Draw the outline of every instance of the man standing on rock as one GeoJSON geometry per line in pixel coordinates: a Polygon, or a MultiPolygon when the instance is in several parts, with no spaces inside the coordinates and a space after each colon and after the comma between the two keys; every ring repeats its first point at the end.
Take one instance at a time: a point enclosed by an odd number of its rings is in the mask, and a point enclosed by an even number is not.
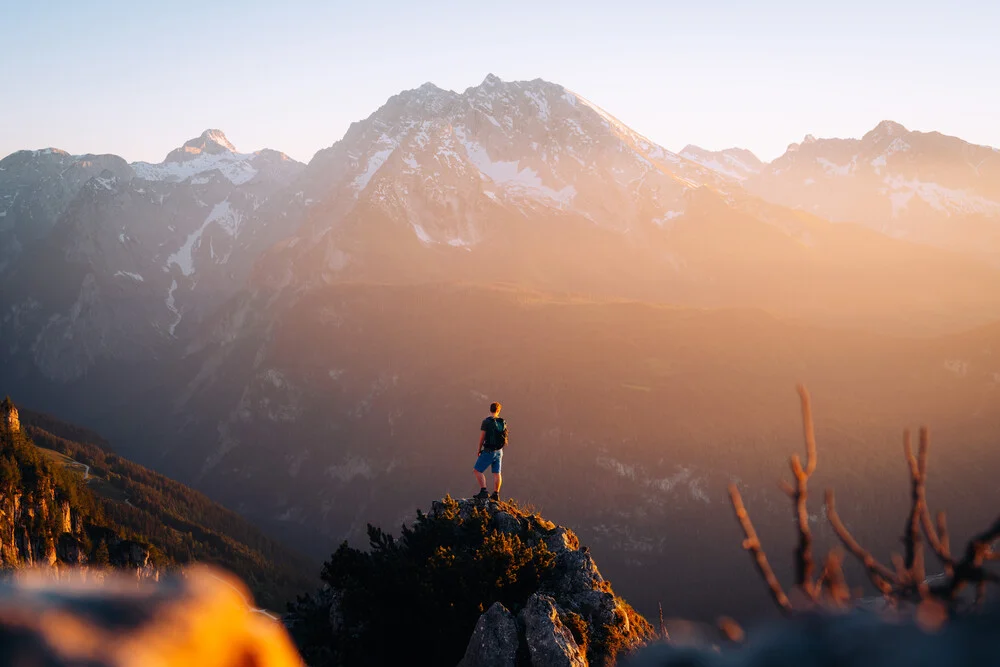
{"type": "Polygon", "coordinates": [[[481,426],[481,436],[478,446],[478,457],[474,466],[475,476],[481,487],[479,492],[474,498],[484,500],[488,498],[498,501],[502,482],[501,469],[503,450],[508,441],[508,430],[505,421],[499,417],[502,406],[499,402],[493,402],[490,407],[490,416],[484,419],[481,426]],[[487,492],[485,473],[487,467],[491,467],[494,485],[494,492],[489,496],[487,492]]]}

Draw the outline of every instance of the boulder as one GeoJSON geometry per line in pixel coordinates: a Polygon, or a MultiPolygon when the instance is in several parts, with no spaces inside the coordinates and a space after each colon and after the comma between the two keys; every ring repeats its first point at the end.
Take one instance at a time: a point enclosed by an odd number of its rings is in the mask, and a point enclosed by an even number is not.
{"type": "Polygon", "coordinates": [[[551,533],[543,539],[551,552],[558,554],[563,551],[579,549],[579,540],[573,532],[564,527],[558,526],[553,528],[551,533]]]}
{"type": "Polygon", "coordinates": [[[509,535],[516,535],[521,531],[522,527],[520,520],[511,514],[505,511],[498,511],[493,516],[492,521],[495,528],[499,531],[509,535]]]}
{"type": "Polygon", "coordinates": [[[585,652],[577,644],[570,630],[561,622],[555,602],[552,597],[535,593],[528,600],[520,615],[525,627],[525,638],[530,654],[532,667],[588,667],[585,652]]]}
{"type": "Polygon", "coordinates": [[[459,667],[515,667],[519,640],[516,622],[513,616],[500,602],[495,602],[478,620],[462,661],[459,663],[459,667]]]}

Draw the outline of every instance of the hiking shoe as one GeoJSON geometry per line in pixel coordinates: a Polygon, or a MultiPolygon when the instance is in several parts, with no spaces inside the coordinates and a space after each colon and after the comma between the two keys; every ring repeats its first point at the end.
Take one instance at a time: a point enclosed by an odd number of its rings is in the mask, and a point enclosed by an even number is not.
{"type": "Polygon", "coordinates": [[[494,491],[489,497],[490,499],[494,501],[498,501],[500,500],[499,493],[500,492],[494,491]]]}
{"type": "Polygon", "coordinates": [[[473,499],[482,500],[486,500],[489,496],[486,488],[482,488],[479,493],[473,496],[473,499]]]}

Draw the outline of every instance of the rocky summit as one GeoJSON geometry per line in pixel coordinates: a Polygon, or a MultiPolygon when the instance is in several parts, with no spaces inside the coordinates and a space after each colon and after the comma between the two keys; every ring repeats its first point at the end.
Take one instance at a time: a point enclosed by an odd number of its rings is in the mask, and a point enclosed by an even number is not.
{"type": "Polygon", "coordinates": [[[316,595],[299,601],[286,619],[309,664],[389,664],[400,658],[385,641],[383,625],[388,621],[404,651],[426,652],[427,664],[458,664],[462,667],[566,666],[613,665],[654,638],[652,626],[618,595],[599,571],[591,554],[572,531],[546,520],[538,513],[512,502],[447,498],[433,503],[430,513],[423,514],[396,539],[370,526],[371,549],[367,554],[343,545],[324,567],[325,588],[316,595]]]}
{"type": "MultiPolygon", "coordinates": [[[[466,499],[457,502],[460,514],[470,516],[476,512],[485,512],[495,530],[518,537],[527,542],[542,541],[555,557],[555,566],[552,572],[526,601],[516,616],[499,602],[494,603],[478,620],[460,667],[498,667],[518,664],[514,657],[518,651],[529,654],[531,665],[578,667],[615,664],[616,654],[634,651],[654,635],[651,626],[622,599],[615,595],[610,583],[602,577],[588,548],[580,545],[578,538],[571,530],[551,523],[537,514],[530,514],[510,503],[466,499]],[[588,647],[590,643],[602,645],[602,649],[590,652],[588,661],[588,647]]],[[[434,503],[432,513],[449,512],[449,503],[434,503]]]]}

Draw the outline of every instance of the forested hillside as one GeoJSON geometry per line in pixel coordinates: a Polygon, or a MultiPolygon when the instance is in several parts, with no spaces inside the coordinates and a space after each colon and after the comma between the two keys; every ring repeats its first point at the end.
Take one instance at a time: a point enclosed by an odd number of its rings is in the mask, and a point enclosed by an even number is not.
{"type": "Polygon", "coordinates": [[[2,559],[7,568],[38,564],[135,567],[139,576],[157,576],[161,571],[197,561],[216,564],[234,572],[247,582],[260,606],[276,608],[313,585],[316,565],[267,537],[236,514],[198,492],[114,454],[99,436],[51,417],[26,411],[21,415],[7,399],[4,403],[5,416],[0,447],[0,502],[3,506],[2,559]]]}

